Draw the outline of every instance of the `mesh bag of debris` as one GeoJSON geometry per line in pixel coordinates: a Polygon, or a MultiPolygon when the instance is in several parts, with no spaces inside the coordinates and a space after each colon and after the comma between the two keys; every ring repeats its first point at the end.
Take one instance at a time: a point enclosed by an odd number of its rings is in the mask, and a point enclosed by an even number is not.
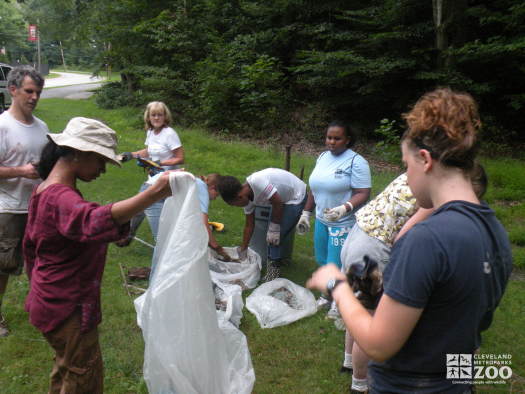
{"type": "Polygon", "coordinates": [[[255,315],[259,323],[262,328],[271,328],[288,324],[305,317],[315,314],[317,310],[315,297],[309,290],[281,277],[272,281],[264,283],[254,290],[250,296],[246,299],[246,308],[255,315]]]}
{"type": "MultiPolygon", "coordinates": [[[[255,288],[260,278],[261,266],[261,259],[258,253],[249,248],[246,259],[239,261],[224,261],[220,260],[216,252],[211,249],[208,250],[208,260],[211,276],[213,281],[239,285],[244,290],[255,288]]],[[[238,257],[236,247],[225,247],[224,249],[234,260],[238,257]]]]}

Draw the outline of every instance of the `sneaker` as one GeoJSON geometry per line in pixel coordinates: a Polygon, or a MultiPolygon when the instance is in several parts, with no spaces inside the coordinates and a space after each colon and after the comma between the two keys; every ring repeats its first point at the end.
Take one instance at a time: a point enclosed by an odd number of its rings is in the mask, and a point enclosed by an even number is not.
{"type": "Polygon", "coordinates": [[[317,310],[324,309],[322,308],[328,309],[330,306],[330,301],[325,298],[322,296],[320,296],[317,301],[317,310]]]}
{"type": "Polygon", "coordinates": [[[341,316],[338,310],[337,306],[335,302],[332,302],[331,306],[328,312],[326,317],[329,319],[334,320],[341,318],[341,316]]]}
{"type": "Polygon", "coordinates": [[[347,373],[351,375],[353,372],[353,368],[351,367],[347,367],[343,365],[343,367],[342,365],[339,371],[341,373],[347,373]]]}
{"type": "Polygon", "coordinates": [[[339,317],[334,320],[334,325],[337,330],[341,331],[345,331],[346,329],[345,323],[344,323],[343,319],[339,317]]]}
{"type": "Polygon", "coordinates": [[[0,313],[0,337],[7,337],[9,334],[10,333],[6,321],[0,313]]]}
{"type": "Polygon", "coordinates": [[[267,266],[266,273],[263,279],[263,282],[268,282],[273,280],[279,277],[280,275],[280,269],[275,263],[270,260],[267,262],[267,266]]]}

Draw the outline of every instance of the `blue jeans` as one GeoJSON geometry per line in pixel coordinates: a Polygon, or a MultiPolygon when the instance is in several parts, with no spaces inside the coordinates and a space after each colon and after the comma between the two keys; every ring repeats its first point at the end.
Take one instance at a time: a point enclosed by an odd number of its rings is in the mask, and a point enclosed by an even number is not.
{"type": "MultiPolygon", "coordinates": [[[[282,243],[287,236],[289,234],[294,230],[297,223],[298,222],[304,208],[306,201],[306,195],[302,202],[298,204],[285,204],[283,207],[283,213],[280,225],[280,242],[282,243]]],[[[281,253],[282,245],[268,245],[268,256],[269,260],[278,261],[282,258],[281,253]]]]}
{"type": "Polygon", "coordinates": [[[321,266],[330,263],[334,263],[341,269],[341,251],[348,235],[352,227],[327,226],[321,222],[316,218],[315,222],[314,239],[314,247],[317,264],[321,266]]]}
{"type": "MultiPolygon", "coordinates": [[[[160,215],[162,210],[165,199],[163,199],[156,202],[147,208],[146,208],[144,212],[148,220],[155,243],[156,244],[158,231],[160,215]]],[[[140,188],[139,192],[146,190],[150,185],[143,183],[140,188]]]]}

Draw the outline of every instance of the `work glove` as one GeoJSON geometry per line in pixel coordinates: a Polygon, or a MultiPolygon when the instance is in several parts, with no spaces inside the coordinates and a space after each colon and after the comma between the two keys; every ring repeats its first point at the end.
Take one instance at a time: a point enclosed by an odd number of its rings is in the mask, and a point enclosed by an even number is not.
{"type": "Polygon", "coordinates": [[[379,268],[378,262],[366,255],[365,255],[362,262],[356,263],[351,265],[347,277],[349,283],[355,293],[357,298],[366,309],[375,309],[380,299],[383,292],[383,285],[382,274],[379,268]]]}
{"type": "Polygon", "coordinates": [[[121,154],[121,162],[124,163],[134,158],[131,152],[125,152],[121,154]]]}
{"type": "Polygon", "coordinates": [[[306,234],[310,229],[310,218],[313,212],[309,211],[303,210],[300,218],[296,226],[296,228],[297,234],[302,235],[306,234]]]}
{"type": "Polygon", "coordinates": [[[278,246],[280,242],[280,224],[270,222],[266,237],[266,242],[270,245],[278,246]]]}
{"type": "Polygon", "coordinates": [[[248,249],[242,249],[241,247],[237,247],[236,252],[237,250],[238,260],[241,261],[245,260],[247,259],[247,255],[248,249]]]}
{"type": "Polygon", "coordinates": [[[331,222],[337,221],[341,218],[349,213],[347,210],[345,203],[341,205],[330,209],[326,209],[323,214],[324,215],[324,219],[331,222]]]}

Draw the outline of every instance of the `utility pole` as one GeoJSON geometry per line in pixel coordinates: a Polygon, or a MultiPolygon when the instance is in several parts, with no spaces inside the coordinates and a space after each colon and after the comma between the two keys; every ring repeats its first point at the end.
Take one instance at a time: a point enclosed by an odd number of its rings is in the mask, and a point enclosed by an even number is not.
{"type": "Polygon", "coordinates": [[[37,19],[37,59],[38,65],[37,69],[40,74],[41,72],[41,57],[40,38],[39,19],[37,19]]]}

